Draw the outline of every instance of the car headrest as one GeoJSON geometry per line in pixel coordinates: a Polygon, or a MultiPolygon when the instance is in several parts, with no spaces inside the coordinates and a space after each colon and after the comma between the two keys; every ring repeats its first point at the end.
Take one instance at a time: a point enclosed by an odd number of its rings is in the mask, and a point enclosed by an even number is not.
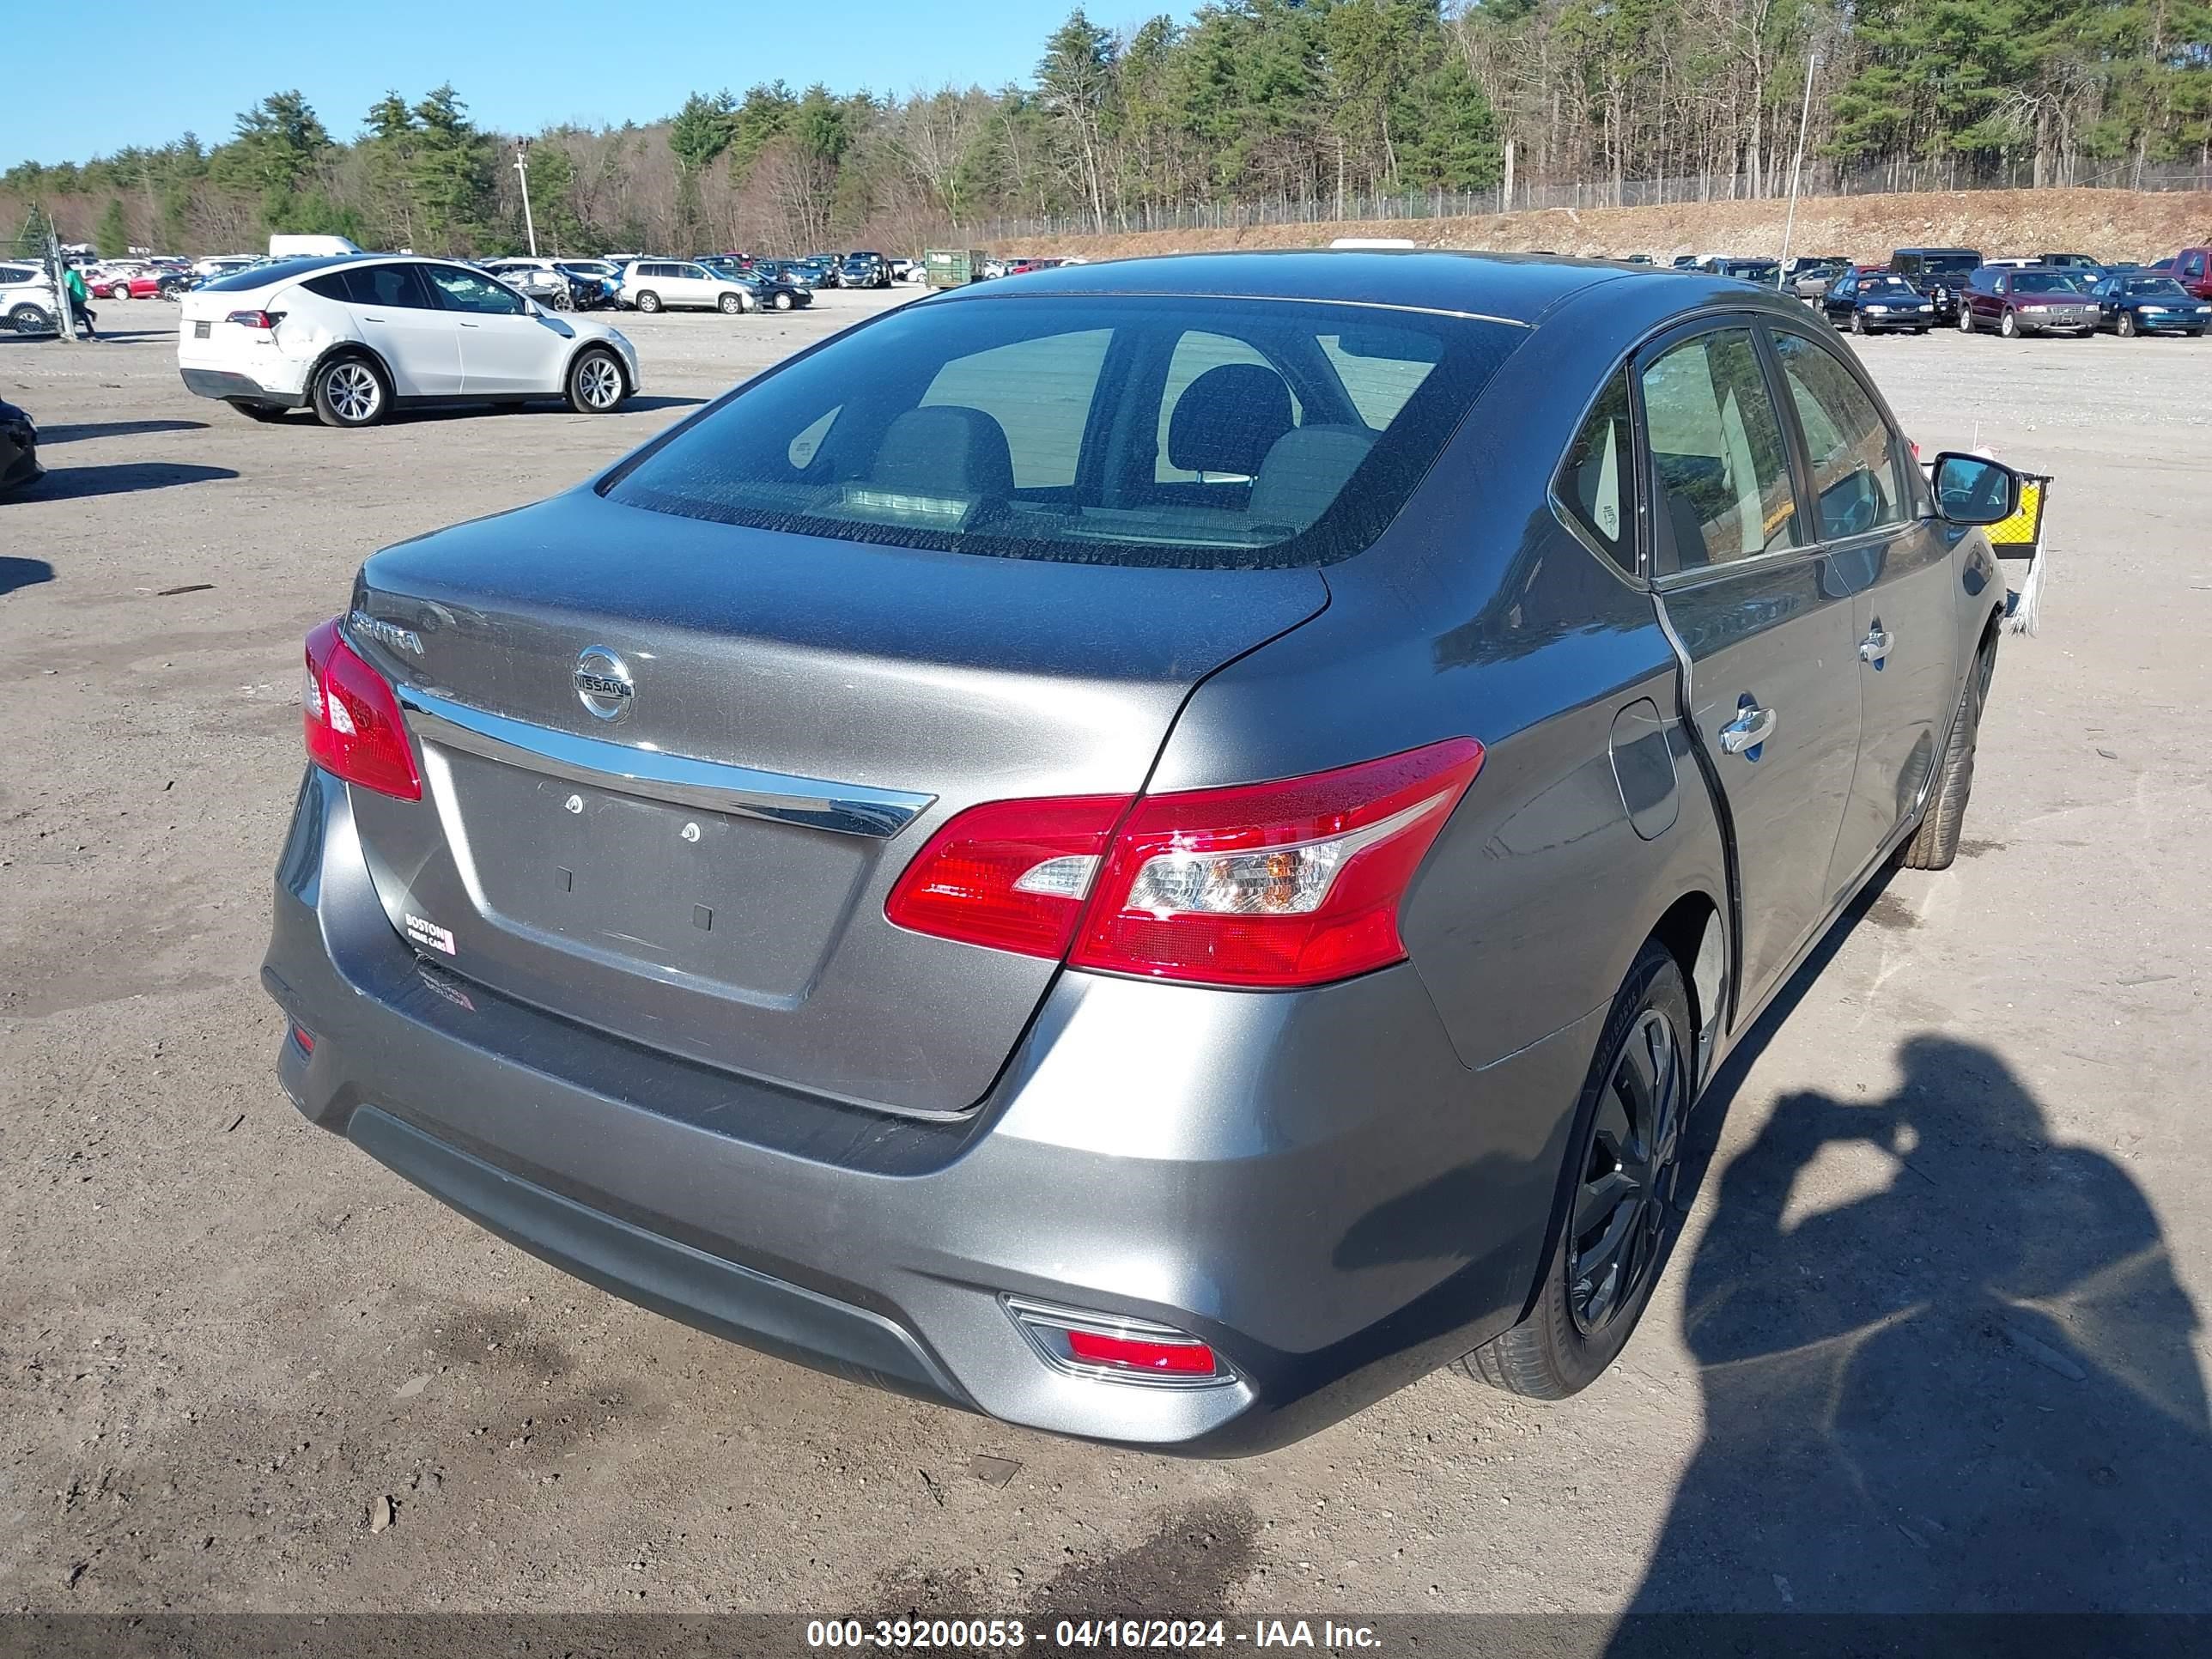
{"type": "Polygon", "coordinates": [[[1346,425],[1315,425],[1287,431],[1272,446],[1258,470],[1248,510],[1254,523],[1287,526],[1304,531],[1327,511],[1371,450],[1376,435],[1365,428],[1346,425]]]}
{"type": "Polygon", "coordinates": [[[1003,428],[991,415],[970,407],[947,404],[921,407],[904,412],[891,422],[878,449],[870,476],[871,483],[923,495],[1003,500],[1012,495],[1013,477],[1008,439],[1003,428]]]}
{"type": "Polygon", "coordinates": [[[1175,404],[1169,431],[1169,460],[1173,466],[1188,471],[1255,476],[1273,445],[1292,428],[1293,414],[1290,389],[1275,370],[1259,364],[1225,364],[1209,369],[1190,382],[1175,404]]]}

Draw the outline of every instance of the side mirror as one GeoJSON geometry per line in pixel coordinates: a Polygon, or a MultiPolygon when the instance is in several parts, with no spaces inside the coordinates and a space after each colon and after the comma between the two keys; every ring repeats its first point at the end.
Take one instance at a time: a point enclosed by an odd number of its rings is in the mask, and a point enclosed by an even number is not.
{"type": "Polygon", "coordinates": [[[526,314],[533,318],[542,318],[546,314],[544,309],[536,301],[525,297],[524,307],[526,314]]]}
{"type": "Polygon", "coordinates": [[[2022,484],[2021,476],[2009,467],[1983,457],[1950,451],[1937,455],[1931,471],[1931,485],[1939,516],[1952,524],[1987,527],[2011,517],[2019,510],[2022,484]]]}

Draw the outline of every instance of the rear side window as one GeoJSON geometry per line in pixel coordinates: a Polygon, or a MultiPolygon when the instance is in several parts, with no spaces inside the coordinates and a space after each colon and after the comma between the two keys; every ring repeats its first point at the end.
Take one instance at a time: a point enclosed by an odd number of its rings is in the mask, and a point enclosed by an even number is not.
{"type": "Polygon", "coordinates": [[[349,273],[340,270],[310,278],[301,285],[310,292],[326,299],[347,302],[350,299],[349,273]]]}
{"type": "Polygon", "coordinates": [[[600,487],[611,499],[648,509],[751,526],[998,556],[1220,569],[1323,564],[1363,551],[1404,506],[1492,373],[1528,331],[1504,322],[1335,305],[1198,297],[996,295],[919,303],[840,337],[748,383],[715,409],[642,453],[600,487]],[[1339,359],[1377,365],[1356,394],[1339,359]]]}
{"type": "Polygon", "coordinates": [[[437,302],[422,277],[420,268],[413,265],[389,264],[349,269],[343,272],[350,301],[353,304],[391,309],[435,309],[437,302]]]}
{"type": "Polygon", "coordinates": [[[1565,459],[1554,483],[1554,497],[1580,527],[1623,571],[1634,575],[1638,567],[1632,508],[1632,457],[1628,380],[1625,371],[1613,377],[1565,459]]]}
{"type": "Polygon", "coordinates": [[[1784,332],[1773,337],[1784,380],[1806,441],[1821,538],[1832,541],[1905,520],[1906,497],[1893,434],[1876,405],[1842,362],[1824,348],[1801,336],[1784,332]]]}
{"type": "Polygon", "coordinates": [[[1656,526],[1662,550],[1671,552],[1673,567],[1686,570],[1729,562],[1790,546],[1796,540],[1794,499],[1779,418],[1771,399],[1748,329],[1729,328],[1700,334],[1666,351],[1642,371],[1642,393],[1652,462],[1656,526]]]}

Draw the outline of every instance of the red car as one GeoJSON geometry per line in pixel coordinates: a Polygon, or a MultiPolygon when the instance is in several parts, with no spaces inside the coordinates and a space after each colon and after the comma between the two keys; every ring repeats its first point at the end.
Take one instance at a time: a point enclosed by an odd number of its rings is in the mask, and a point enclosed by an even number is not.
{"type": "Polygon", "coordinates": [[[160,297],[165,287],[175,284],[184,280],[179,273],[164,270],[147,270],[126,273],[105,274],[87,283],[90,291],[95,297],[111,299],[160,297]]]}
{"type": "Polygon", "coordinates": [[[2212,299],[2212,247],[2195,246],[2185,248],[2171,258],[2148,268],[2150,273],[2173,276],[2191,295],[2199,300],[2212,299]]]}

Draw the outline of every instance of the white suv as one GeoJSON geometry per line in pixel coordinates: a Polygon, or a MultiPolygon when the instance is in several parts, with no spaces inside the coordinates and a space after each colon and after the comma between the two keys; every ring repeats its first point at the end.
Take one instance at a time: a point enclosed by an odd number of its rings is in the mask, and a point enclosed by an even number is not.
{"type": "Polygon", "coordinates": [[[186,388],[264,421],[307,404],[329,426],[370,426],[398,405],[464,402],[518,404],[533,398],[562,398],[578,413],[609,413],[641,383],[635,349],[618,331],[592,319],[555,315],[482,272],[449,262],[410,257],[356,255],[288,258],[213,280],[184,296],[177,354],[186,388]]]}
{"type": "Polygon", "coordinates": [[[757,308],[757,295],[745,285],[720,276],[696,262],[645,258],[626,266],[619,294],[620,303],[649,314],[668,307],[713,307],[730,315],[757,308]]]}
{"type": "Polygon", "coordinates": [[[22,336],[45,334],[55,331],[55,301],[52,280],[41,265],[27,262],[0,262],[0,325],[22,336]]]}

